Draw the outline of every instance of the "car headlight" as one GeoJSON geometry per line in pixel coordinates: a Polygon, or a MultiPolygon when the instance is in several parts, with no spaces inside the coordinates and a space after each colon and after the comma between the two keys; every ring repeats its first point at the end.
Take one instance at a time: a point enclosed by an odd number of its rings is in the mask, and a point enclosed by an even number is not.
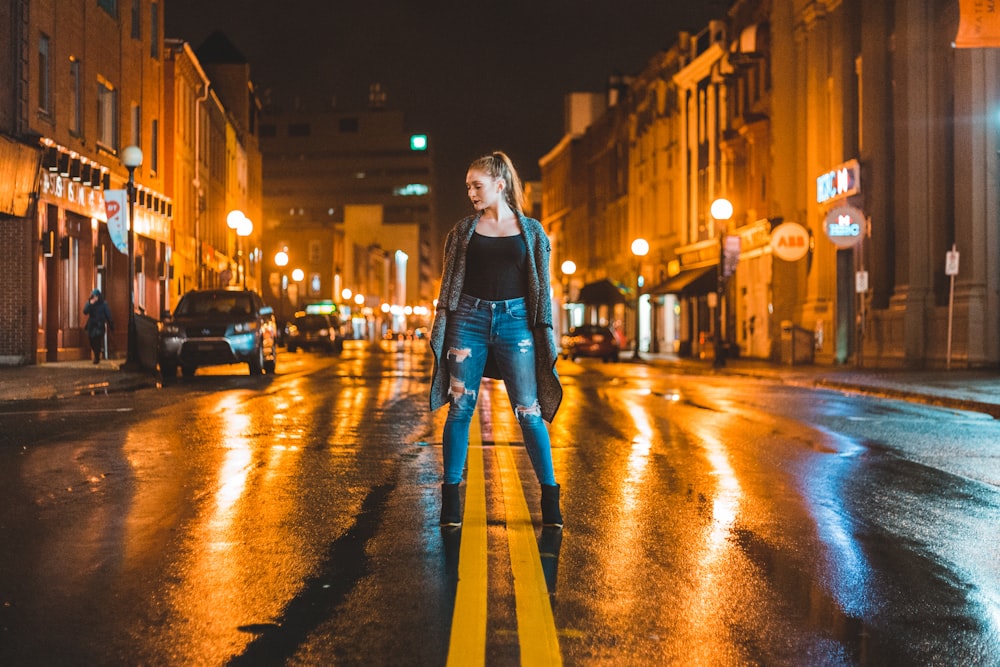
{"type": "Polygon", "coordinates": [[[238,323],[234,325],[234,333],[249,333],[253,332],[257,330],[259,326],[256,321],[251,321],[253,322],[238,323]]]}

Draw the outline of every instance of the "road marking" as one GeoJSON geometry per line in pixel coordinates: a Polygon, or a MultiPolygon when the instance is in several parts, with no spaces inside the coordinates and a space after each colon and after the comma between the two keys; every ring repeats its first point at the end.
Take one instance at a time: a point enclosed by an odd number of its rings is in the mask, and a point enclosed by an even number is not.
{"type": "Polygon", "coordinates": [[[507,432],[514,415],[493,402],[489,393],[480,392],[480,404],[471,421],[465,503],[459,554],[458,578],[447,660],[448,665],[485,665],[488,594],[486,511],[482,414],[487,413],[506,511],[506,529],[514,588],[518,638],[522,665],[561,666],[562,661],[554,619],[533,525],[507,432]]]}
{"type": "Polygon", "coordinates": [[[481,425],[478,409],[472,420],[467,464],[468,468],[462,531],[459,553],[458,580],[452,622],[447,665],[485,665],[486,651],[487,598],[488,592],[485,482],[481,425]]]}
{"type": "Polygon", "coordinates": [[[498,464],[506,511],[506,528],[514,586],[521,661],[521,665],[561,666],[562,662],[555,624],[533,525],[508,438],[501,439],[498,427],[503,417],[498,411],[503,408],[494,407],[491,420],[494,427],[494,451],[498,464]]]}

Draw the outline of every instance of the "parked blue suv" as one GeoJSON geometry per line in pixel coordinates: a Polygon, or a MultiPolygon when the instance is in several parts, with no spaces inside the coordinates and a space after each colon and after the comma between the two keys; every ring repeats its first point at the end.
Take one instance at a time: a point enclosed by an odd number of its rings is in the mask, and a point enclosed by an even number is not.
{"type": "Polygon", "coordinates": [[[159,325],[158,361],[164,379],[176,377],[177,368],[181,367],[184,377],[193,376],[199,366],[242,363],[248,363],[250,375],[260,375],[265,371],[270,374],[275,372],[277,349],[277,328],[272,308],[264,304],[259,294],[249,290],[210,289],[191,291],[182,296],[173,312],[166,313],[159,325]]]}

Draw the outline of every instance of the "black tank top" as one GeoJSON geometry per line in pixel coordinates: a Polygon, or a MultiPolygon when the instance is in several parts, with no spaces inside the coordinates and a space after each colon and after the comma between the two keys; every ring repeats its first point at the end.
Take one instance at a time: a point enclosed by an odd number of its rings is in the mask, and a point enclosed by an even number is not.
{"type": "Polygon", "coordinates": [[[497,301],[523,297],[527,295],[527,248],[522,235],[502,237],[489,237],[474,233],[467,248],[466,263],[466,273],[462,291],[470,296],[492,301],[497,301]]]}

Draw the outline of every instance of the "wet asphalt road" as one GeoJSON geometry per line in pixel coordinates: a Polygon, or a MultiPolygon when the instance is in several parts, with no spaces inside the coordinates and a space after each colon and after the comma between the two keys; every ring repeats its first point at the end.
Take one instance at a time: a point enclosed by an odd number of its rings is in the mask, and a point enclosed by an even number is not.
{"type": "Polygon", "coordinates": [[[248,378],[243,367],[217,367],[159,389],[57,401],[7,403],[0,411],[0,665],[185,665],[476,664],[690,664],[713,665],[1000,665],[1000,467],[998,422],[982,415],[725,376],[674,375],[643,365],[559,362],[566,398],[551,430],[567,525],[563,531],[540,530],[538,490],[501,384],[484,383],[464,493],[468,513],[461,531],[438,528],[440,437],[445,411],[427,413],[428,356],[412,347],[369,349],[351,344],[341,358],[284,353],[276,377],[248,378]]]}

